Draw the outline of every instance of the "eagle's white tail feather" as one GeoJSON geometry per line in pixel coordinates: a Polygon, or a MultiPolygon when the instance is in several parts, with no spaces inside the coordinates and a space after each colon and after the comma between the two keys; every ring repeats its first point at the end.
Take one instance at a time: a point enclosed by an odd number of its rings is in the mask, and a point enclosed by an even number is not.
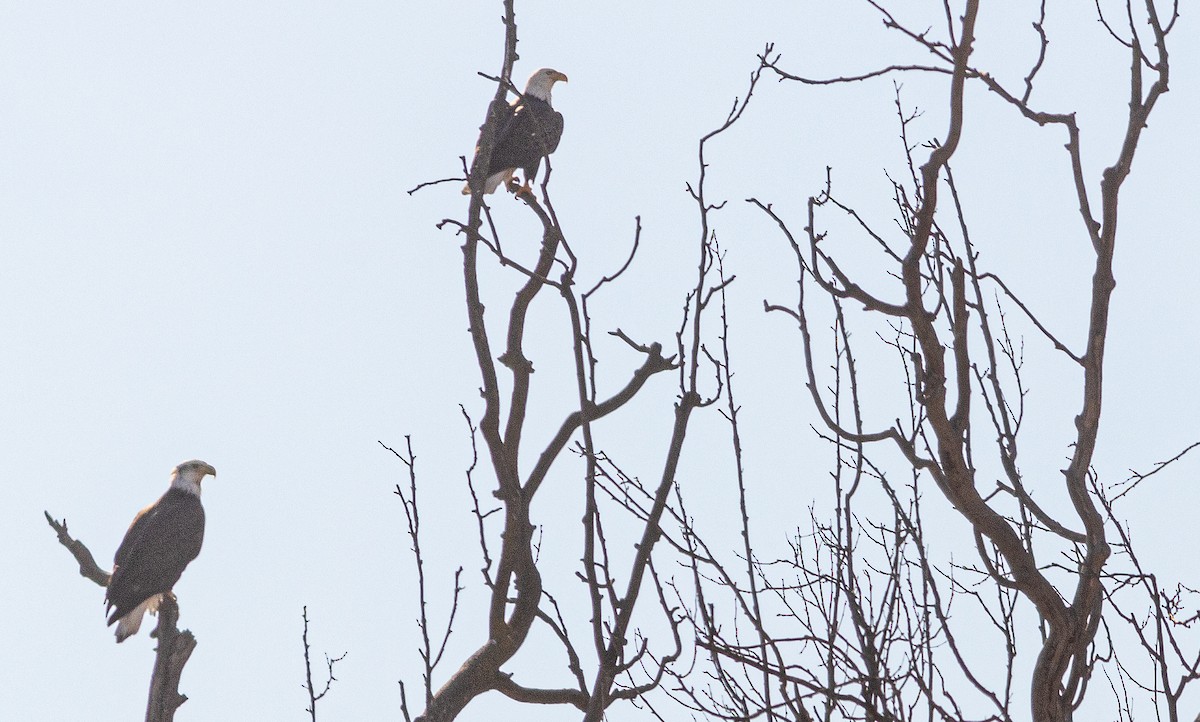
{"type": "Polygon", "coordinates": [[[508,169],[494,174],[488,178],[485,184],[485,193],[492,193],[503,183],[508,184],[513,176],[514,169],[508,169]]]}
{"type": "MultiPolygon", "coordinates": [[[[485,182],[484,194],[492,194],[503,183],[507,184],[511,182],[515,169],[508,169],[491,175],[485,182]]],[[[471,192],[470,185],[465,185],[462,191],[462,195],[470,195],[471,192]]]]}
{"type": "Polygon", "coordinates": [[[115,634],[118,644],[139,631],[145,613],[157,614],[162,598],[162,593],[151,596],[118,620],[115,634]]]}

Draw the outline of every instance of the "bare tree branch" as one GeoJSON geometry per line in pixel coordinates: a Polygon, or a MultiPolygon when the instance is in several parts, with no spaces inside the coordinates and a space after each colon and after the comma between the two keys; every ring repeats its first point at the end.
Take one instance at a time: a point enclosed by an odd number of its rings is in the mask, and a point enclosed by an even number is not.
{"type": "Polygon", "coordinates": [[[334,666],[345,659],[348,653],[343,653],[340,657],[332,658],[326,653],[325,657],[327,670],[327,678],[320,692],[316,692],[316,688],[313,682],[310,654],[310,647],[308,641],[309,621],[307,617],[307,607],[304,605],[302,613],[303,624],[302,641],[304,653],[305,675],[305,688],[309,698],[309,705],[306,709],[312,722],[317,722],[317,702],[324,698],[330,690],[333,682],[337,681],[334,672],[334,666]]]}
{"type": "Polygon", "coordinates": [[[69,535],[65,518],[60,522],[56,521],[47,511],[44,515],[48,523],[56,533],[60,543],[70,551],[78,563],[80,575],[94,582],[101,587],[107,587],[112,575],[98,565],[89,549],[81,541],[74,539],[69,535]]]}

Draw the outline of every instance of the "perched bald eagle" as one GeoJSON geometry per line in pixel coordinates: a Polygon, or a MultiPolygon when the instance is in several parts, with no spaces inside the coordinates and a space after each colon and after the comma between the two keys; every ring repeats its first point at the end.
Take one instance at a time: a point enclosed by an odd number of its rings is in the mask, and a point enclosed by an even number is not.
{"type": "MultiPolygon", "coordinates": [[[[524,93],[509,105],[500,121],[492,151],[484,193],[491,194],[503,182],[511,192],[528,191],[543,158],[554,152],[560,141],[564,125],[563,116],[551,107],[551,92],[553,84],[558,81],[567,82],[567,76],[551,68],[543,68],[534,72],[528,79],[524,93]],[[518,186],[512,176],[518,168],[524,171],[524,186],[518,186]]],[[[463,195],[469,195],[471,190],[468,184],[463,190],[463,195]]]]}
{"type": "Polygon", "coordinates": [[[112,612],[107,624],[117,623],[116,641],[121,642],[138,631],[145,612],[156,613],[163,595],[170,592],[189,563],[197,557],[202,545],[205,521],[205,515],[200,499],[202,479],[207,475],[217,475],[214,467],[202,461],[192,460],[180,464],[172,471],[169,489],[155,502],[136,515],[115,555],[113,572],[106,596],[107,610],[112,612]]]}

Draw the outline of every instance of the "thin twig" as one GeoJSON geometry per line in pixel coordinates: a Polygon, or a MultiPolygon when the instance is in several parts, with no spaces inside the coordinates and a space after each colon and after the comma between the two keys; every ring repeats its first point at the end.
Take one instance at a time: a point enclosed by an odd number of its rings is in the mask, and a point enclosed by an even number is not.
{"type": "Polygon", "coordinates": [[[334,672],[334,666],[345,659],[348,653],[343,653],[340,657],[332,658],[326,653],[327,678],[321,692],[316,692],[313,681],[310,657],[310,646],[308,641],[309,623],[307,616],[307,606],[304,606],[302,612],[303,625],[302,640],[304,653],[305,673],[305,686],[309,699],[309,705],[306,709],[312,722],[317,722],[317,702],[324,698],[330,690],[333,682],[337,681],[334,672]]]}

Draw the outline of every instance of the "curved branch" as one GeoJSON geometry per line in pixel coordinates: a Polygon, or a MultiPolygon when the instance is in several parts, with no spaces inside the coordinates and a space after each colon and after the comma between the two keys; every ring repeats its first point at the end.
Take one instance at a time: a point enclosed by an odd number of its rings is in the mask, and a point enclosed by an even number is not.
{"type": "Polygon", "coordinates": [[[655,343],[643,351],[648,355],[641,367],[635,370],[632,376],[625,386],[606,400],[596,404],[587,410],[586,418],[583,412],[576,411],[568,415],[551,441],[540,455],[523,488],[523,493],[530,498],[535,494],[548,473],[551,466],[572,435],[586,421],[594,421],[615,411],[631,400],[650,377],[659,372],[670,370],[676,367],[673,356],[664,358],[661,354],[662,348],[660,344],[655,343]]]}
{"type": "Polygon", "coordinates": [[[98,565],[89,549],[80,541],[71,537],[68,532],[67,523],[65,517],[61,522],[57,522],[48,512],[44,511],[45,518],[57,535],[59,542],[69,550],[79,564],[79,574],[102,587],[107,587],[112,575],[98,565]]]}
{"type": "Polygon", "coordinates": [[[529,704],[552,705],[559,705],[568,704],[582,711],[587,708],[588,700],[588,694],[579,690],[566,688],[556,689],[545,689],[525,687],[513,681],[511,674],[500,672],[496,678],[494,689],[515,701],[529,704]]]}

